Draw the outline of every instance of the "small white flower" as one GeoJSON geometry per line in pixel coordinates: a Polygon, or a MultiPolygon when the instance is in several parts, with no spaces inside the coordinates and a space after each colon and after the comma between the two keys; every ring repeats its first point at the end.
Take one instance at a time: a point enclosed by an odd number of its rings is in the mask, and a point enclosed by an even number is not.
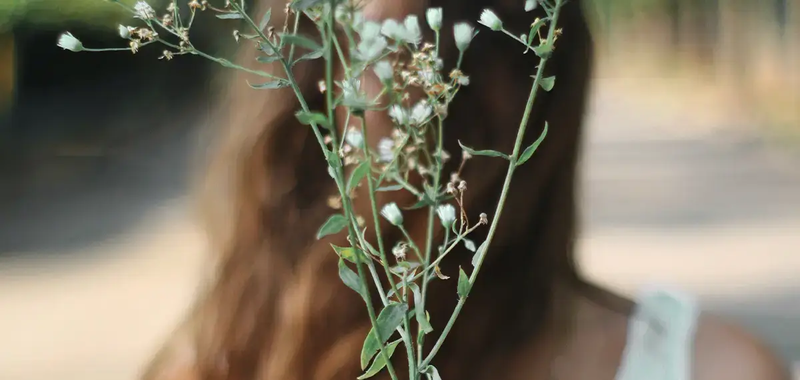
{"type": "Polygon", "coordinates": [[[426,13],[426,19],[431,29],[438,32],[441,28],[442,20],[442,8],[429,8],[426,13]]]}
{"type": "Polygon", "coordinates": [[[396,124],[400,125],[404,125],[408,124],[409,120],[409,116],[407,111],[401,106],[396,104],[391,106],[388,112],[389,116],[393,119],[396,124]]]}
{"type": "Polygon", "coordinates": [[[80,40],[79,40],[70,33],[65,31],[59,38],[57,45],[62,48],[74,52],[79,52],[83,50],[83,46],[80,40]]]}
{"type": "Polygon", "coordinates": [[[446,228],[450,228],[455,221],[456,217],[456,211],[454,207],[450,204],[445,204],[437,207],[437,213],[443,226],[446,228]]]}
{"type": "Polygon", "coordinates": [[[422,34],[419,25],[418,19],[416,15],[410,15],[405,18],[404,23],[405,34],[404,39],[408,42],[416,45],[420,43],[422,39],[422,34]]]}
{"type": "Polygon", "coordinates": [[[413,108],[411,112],[411,121],[416,124],[422,124],[427,121],[433,111],[430,105],[428,105],[426,101],[422,100],[416,104],[413,108]]]}
{"type": "Polygon", "coordinates": [[[474,32],[474,28],[466,22],[462,22],[454,25],[454,34],[455,40],[457,47],[461,52],[465,51],[468,47],[475,34],[474,32]]]}
{"type": "Polygon", "coordinates": [[[381,27],[381,33],[387,37],[396,40],[402,40],[406,33],[404,26],[399,23],[393,19],[386,19],[383,23],[381,27]]]}
{"type": "Polygon", "coordinates": [[[385,60],[376,63],[373,68],[373,70],[377,77],[383,82],[389,81],[393,78],[394,74],[393,72],[393,68],[390,62],[385,60]]]}
{"type": "Polygon", "coordinates": [[[385,49],[387,48],[388,44],[385,38],[379,36],[375,38],[369,39],[363,39],[358,45],[357,51],[359,59],[366,62],[373,60],[381,56],[385,49]]]}
{"type": "Polygon", "coordinates": [[[393,151],[394,147],[394,141],[389,138],[382,138],[379,142],[377,146],[378,153],[380,161],[385,162],[391,162],[395,156],[393,151]]]}
{"type": "Polygon", "coordinates": [[[359,131],[355,129],[351,128],[346,132],[345,139],[346,143],[353,147],[358,148],[362,148],[364,141],[363,134],[359,131]]]}
{"type": "Polygon", "coordinates": [[[134,5],[134,9],[136,13],[135,17],[145,20],[147,20],[155,18],[155,11],[147,2],[143,1],[139,1],[134,5]]]}
{"type": "Polygon", "coordinates": [[[526,0],[524,8],[526,12],[529,12],[533,10],[537,7],[538,3],[538,1],[536,0],[526,0]]]}
{"type": "Polygon", "coordinates": [[[130,31],[127,26],[119,25],[118,28],[118,32],[121,38],[125,39],[129,39],[131,35],[130,31]]]}
{"type": "Polygon", "coordinates": [[[494,31],[499,31],[503,29],[503,25],[501,20],[499,18],[495,13],[488,9],[484,9],[480,17],[479,23],[485,26],[494,31]]]}
{"type": "Polygon", "coordinates": [[[468,86],[470,82],[470,80],[468,76],[460,76],[459,78],[458,76],[457,82],[462,86],[468,86]]]}
{"type": "Polygon", "coordinates": [[[394,202],[386,204],[381,211],[381,215],[389,221],[393,225],[397,226],[402,225],[403,221],[403,217],[401,212],[398,206],[394,202]]]}

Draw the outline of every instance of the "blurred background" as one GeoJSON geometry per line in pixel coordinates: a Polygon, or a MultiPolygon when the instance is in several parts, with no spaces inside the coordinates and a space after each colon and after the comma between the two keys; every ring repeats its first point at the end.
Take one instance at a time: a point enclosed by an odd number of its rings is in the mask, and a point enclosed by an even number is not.
{"type": "MultiPolygon", "coordinates": [[[[80,379],[131,380],[189,304],[204,269],[205,244],[190,209],[189,189],[204,155],[203,132],[209,121],[210,95],[217,91],[217,68],[191,56],[158,61],[161,49],[154,47],[131,53],[70,53],[55,47],[58,34],[68,29],[90,47],[123,46],[116,32],[117,23],[133,23],[117,6],[101,0],[0,0],[0,313],[0,380],[80,379]]],[[[800,0],[586,0],[596,38],[599,58],[588,121],[582,185],[583,219],[580,260],[588,276],[630,295],[643,283],[666,282],[700,295],[706,308],[739,321],[763,336],[791,361],[800,361],[800,27],[800,0]]],[[[231,44],[226,23],[200,17],[192,39],[202,48],[222,55],[231,44]]]]}

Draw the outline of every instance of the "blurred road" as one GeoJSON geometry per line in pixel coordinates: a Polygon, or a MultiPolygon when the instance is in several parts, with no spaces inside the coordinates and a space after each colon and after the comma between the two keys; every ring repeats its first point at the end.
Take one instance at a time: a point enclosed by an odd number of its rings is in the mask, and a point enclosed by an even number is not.
{"type": "MultiPolygon", "coordinates": [[[[735,317],[770,339],[785,353],[800,361],[800,256],[793,251],[800,247],[800,167],[798,158],[765,148],[740,119],[709,114],[703,103],[664,103],[654,91],[632,98],[628,81],[604,80],[597,84],[585,159],[585,225],[580,258],[589,276],[627,293],[646,282],[669,282],[700,295],[710,309],[735,317]]],[[[176,133],[172,137],[141,142],[104,163],[103,169],[81,171],[87,178],[70,185],[70,191],[62,193],[42,182],[21,201],[0,206],[0,380],[80,379],[85,380],[129,380],[185,309],[202,272],[203,241],[201,233],[193,227],[185,198],[188,160],[194,141],[190,133],[176,133]]]]}

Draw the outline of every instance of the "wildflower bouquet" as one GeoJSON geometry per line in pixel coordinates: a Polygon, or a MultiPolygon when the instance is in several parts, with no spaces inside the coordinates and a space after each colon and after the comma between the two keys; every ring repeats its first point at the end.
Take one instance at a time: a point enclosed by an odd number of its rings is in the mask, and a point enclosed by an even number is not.
{"type": "Polygon", "coordinates": [[[118,2],[139,20],[140,26],[119,26],[120,37],[128,41],[128,47],[95,49],[86,47],[70,33],[63,34],[57,44],[68,51],[136,51],[154,43],[166,46],[162,58],[168,60],[184,55],[194,55],[264,78],[263,83],[248,83],[255,90],[291,88],[301,104],[295,118],[312,130],[325,157],[329,175],[337,185],[339,207],[317,231],[317,239],[346,231],[349,247],[331,246],[338,258],[339,275],[344,284],[363,297],[373,328],[365,339],[360,359],[364,374],[358,379],[366,379],[384,370],[397,380],[390,358],[401,342],[407,353],[410,379],[441,379],[433,361],[457,319],[478,276],[496,230],[516,168],[528,161],[544,138],[548,127],[530,147],[521,146],[537,91],[551,91],[556,79],[542,74],[560,31],[556,25],[564,0],[525,0],[524,10],[529,11],[541,5],[547,17],[535,19],[527,33],[519,35],[505,29],[501,20],[491,10],[484,10],[478,22],[489,30],[506,34],[540,58],[512,152],[477,150],[463,145],[461,169],[470,157],[485,156],[507,160],[508,167],[498,203],[491,218],[482,212],[476,222],[468,217],[462,202],[468,185],[455,173],[449,181],[443,181],[443,166],[450,155],[442,148],[448,107],[463,86],[469,86],[469,77],[461,71],[461,61],[477,31],[467,22],[456,23],[452,31],[459,54],[457,66],[446,73],[439,54],[443,9],[428,9],[424,17],[435,38],[433,42],[425,42],[418,17],[411,15],[402,20],[368,21],[362,15],[359,0],[295,0],[287,4],[285,21],[278,30],[273,26],[271,9],[256,17],[246,10],[243,1],[229,0],[216,7],[207,0],[189,0],[187,14],[181,13],[176,0],[171,0],[165,12],[158,12],[141,0],[132,9],[118,2]],[[253,42],[259,51],[258,62],[279,64],[283,72],[278,74],[246,67],[203,52],[193,46],[189,33],[198,12],[215,12],[218,19],[243,21],[249,30],[234,32],[233,38],[253,42]],[[438,266],[460,243],[474,253],[471,274],[460,268],[457,280],[458,304],[429,352],[423,351],[424,338],[434,331],[424,306],[430,281],[447,279],[438,266]],[[412,208],[428,208],[427,239],[421,247],[411,239],[404,224],[403,211],[395,202],[379,206],[375,194],[387,191],[408,191],[419,201],[412,208]],[[325,110],[311,110],[294,76],[293,66],[300,61],[324,59],[326,77],[318,84],[326,99],[325,110]],[[392,137],[382,138],[375,148],[368,145],[365,111],[387,111],[393,123],[392,137]],[[354,212],[353,190],[366,184],[374,225],[365,227],[364,218],[354,212]],[[383,241],[380,218],[384,218],[406,238],[389,247],[383,241]],[[373,99],[361,89],[361,79],[372,74],[383,84],[381,93],[373,99]],[[313,21],[318,37],[297,33],[301,17],[313,21]],[[486,240],[477,245],[468,236],[482,225],[490,225],[486,240]],[[412,105],[407,92],[415,88],[424,90],[425,98],[412,105]],[[336,109],[347,110],[344,126],[337,126],[334,117],[336,109]],[[439,222],[444,228],[444,241],[435,241],[434,227],[439,222]],[[335,60],[344,68],[344,77],[336,81],[333,68],[335,60]],[[382,308],[376,311],[369,287],[374,286],[382,308]],[[376,240],[369,242],[365,231],[373,227],[376,240]],[[385,289],[379,271],[389,280],[385,289]],[[412,57],[403,63],[400,56],[412,57]],[[412,318],[417,331],[412,331],[412,318]]]}

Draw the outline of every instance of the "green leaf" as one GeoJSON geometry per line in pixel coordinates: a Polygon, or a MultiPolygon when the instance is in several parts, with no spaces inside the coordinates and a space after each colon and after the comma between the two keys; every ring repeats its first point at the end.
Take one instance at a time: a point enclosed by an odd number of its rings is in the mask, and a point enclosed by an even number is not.
{"type": "Polygon", "coordinates": [[[266,54],[271,56],[276,54],[276,52],[270,44],[264,42],[260,42],[258,48],[258,49],[266,54]]]}
{"type": "Polygon", "coordinates": [[[555,76],[552,76],[548,77],[542,78],[540,84],[541,88],[548,92],[552,90],[554,86],[555,82],[555,76]]]}
{"type": "Polygon", "coordinates": [[[280,34],[281,40],[284,45],[294,45],[300,47],[305,48],[312,51],[321,50],[322,48],[318,43],[304,36],[296,34],[280,34]]]}
{"type": "Polygon", "coordinates": [[[272,63],[280,60],[282,58],[279,56],[276,55],[272,56],[260,56],[256,57],[256,59],[259,63],[263,63],[267,64],[268,63],[272,63]]]}
{"type": "Polygon", "coordinates": [[[324,52],[324,48],[322,48],[310,52],[306,54],[305,54],[297,59],[292,63],[293,65],[300,61],[311,60],[317,59],[323,56],[324,52]]]}
{"type": "Polygon", "coordinates": [[[505,159],[509,159],[509,156],[503,153],[497,151],[491,150],[475,150],[471,148],[464,146],[459,140],[459,144],[463,150],[470,154],[474,156],[482,156],[497,157],[501,157],[505,159]]]}
{"type": "Polygon", "coordinates": [[[361,353],[361,368],[364,370],[372,357],[378,352],[382,344],[386,342],[396,329],[401,324],[408,309],[408,305],[399,303],[390,303],[382,310],[377,318],[377,327],[378,335],[382,338],[379,342],[375,334],[375,328],[371,329],[366,338],[361,353]]]}
{"type": "Polygon", "coordinates": [[[486,241],[484,241],[478,248],[474,255],[473,255],[471,263],[473,267],[475,267],[479,259],[485,250],[486,248],[486,241]]]}
{"type": "Polygon", "coordinates": [[[283,79],[277,79],[272,81],[259,84],[254,84],[247,82],[250,87],[254,89],[278,89],[288,87],[290,86],[290,81],[283,79]]]}
{"type": "Polygon", "coordinates": [[[459,297],[466,298],[470,291],[471,285],[468,277],[461,267],[459,270],[459,276],[457,288],[457,292],[459,297]]]}
{"type": "Polygon", "coordinates": [[[382,187],[376,189],[376,192],[385,192],[398,191],[403,189],[403,186],[401,185],[390,185],[382,187]]]}
{"type": "Polygon", "coordinates": [[[330,129],[330,124],[327,116],[321,113],[310,111],[308,112],[301,110],[297,112],[296,111],[295,115],[299,122],[304,125],[309,125],[316,124],[324,127],[330,129]]]}
{"type": "MultiPolygon", "coordinates": [[[[378,354],[369,369],[362,375],[357,378],[357,379],[361,380],[369,378],[375,375],[381,371],[386,365],[386,361],[383,354],[378,354]]],[[[402,340],[403,339],[399,339],[389,344],[385,347],[385,357],[391,358],[395,350],[395,349],[402,340]]]]}
{"type": "Polygon", "coordinates": [[[546,20],[547,19],[538,19],[532,24],[527,41],[526,41],[528,45],[532,45],[534,37],[538,35],[538,32],[541,27],[545,24],[546,20]]]}
{"type": "Polygon", "coordinates": [[[414,298],[415,310],[415,314],[416,320],[420,328],[426,335],[434,330],[430,323],[426,316],[425,310],[418,306],[422,306],[422,297],[421,292],[417,284],[413,283],[408,285],[412,290],[414,298]]]}
{"type": "Polygon", "coordinates": [[[320,4],[326,0],[295,0],[294,2],[293,0],[291,7],[296,10],[300,11],[304,11],[309,8],[320,4]]]}
{"type": "Polygon", "coordinates": [[[347,225],[347,220],[344,215],[338,214],[334,214],[322,225],[317,234],[317,239],[320,239],[326,236],[330,235],[335,234],[343,230],[347,225]]]}
{"type": "Polygon", "coordinates": [[[220,19],[243,19],[244,17],[239,13],[224,13],[222,14],[217,14],[216,17],[220,19]]]}
{"type": "Polygon", "coordinates": [[[520,166],[530,159],[533,154],[538,148],[544,139],[548,131],[548,124],[549,123],[545,122],[544,128],[538,139],[529,146],[527,147],[523,153],[522,153],[517,161],[516,166],[520,166]]]}
{"type": "Polygon", "coordinates": [[[538,56],[538,57],[543,58],[547,56],[553,51],[553,46],[549,43],[545,43],[540,45],[533,48],[534,53],[538,56]]]}
{"type": "Polygon", "coordinates": [[[358,293],[366,302],[367,296],[367,290],[360,278],[354,271],[350,269],[342,258],[340,257],[338,266],[339,270],[339,276],[342,282],[347,286],[358,293]]]}
{"type": "Polygon", "coordinates": [[[475,244],[472,240],[465,238],[461,239],[463,240],[465,246],[469,251],[474,252],[476,251],[476,247],[475,244]]]}
{"type": "Polygon", "coordinates": [[[364,257],[362,252],[356,248],[350,247],[341,247],[331,244],[332,247],[338,256],[352,263],[356,263],[358,259],[362,262],[366,261],[364,257]]]}
{"type": "Polygon", "coordinates": [[[358,184],[369,174],[371,168],[370,163],[365,161],[353,170],[350,177],[346,188],[348,193],[354,189],[355,189],[358,184]]]}
{"type": "Polygon", "coordinates": [[[442,380],[442,379],[439,374],[437,369],[433,366],[429,365],[423,372],[425,373],[428,380],[442,380]]]}
{"type": "Polygon", "coordinates": [[[271,8],[269,8],[265,13],[262,18],[259,25],[260,30],[262,31],[266,28],[269,23],[271,16],[271,8]]]}

